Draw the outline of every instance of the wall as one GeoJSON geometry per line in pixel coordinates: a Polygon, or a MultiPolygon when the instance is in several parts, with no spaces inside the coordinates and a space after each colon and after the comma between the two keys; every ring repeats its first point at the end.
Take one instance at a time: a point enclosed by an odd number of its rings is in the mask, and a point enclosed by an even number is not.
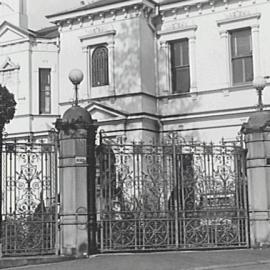
{"type": "MultiPolygon", "coordinates": [[[[252,85],[252,82],[241,86],[226,85],[229,75],[226,67],[228,59],[224,47],[224,42],[221,36],[221,27],[219,27],[217,21],[227,19],[235,20],[234,25],[239,24],[240,29],[244,18],[254,14],[261,14],[258,20],[259,28],[259,45],[261,68],[261,76],[270,75],[270,69],[268,60],[270,41],[270,34],[266,27],[269,25],[269,17],[270,7],[268,1],[262,1],[256,4],[250,1],[244,1],[242,5],[233,1],[226,5],[219,2],[215,3],[213,7],[204,5],[201,9],[192,7],[187,11],[177,11],[175,15],[171,14],[164,15],[163,22],[159,27],[164,32],[174,29],[176,37],[178,30],[181,34],[187,26],[196,25],[195,39],[197,89],[193,92],[186,94],[172,94],[170,89],[168,95],[164,94],[164,76],[162,68],[159,71],[159,85],[161,89],[161,96],[158,103],[159,114],[165,116],[161,119],[164,125],[164,130],[178,129],[184,134],[188,134],[204,140],[220,140],[222,135],[227,139],[234,139],[241,127],[242,123],[246,121],[249,115],[256,110],[257,98],[257,94],[252,85]]],[[[263,93],[263,99],[267,109],[269,108],[270,102],[269,86],[267,85],[263,93]]],[[[166,58],[159,57],[159,67],[166,65],[166,58]]],[[[163,53],[160,44],[162,37],[161,33],[159,43],[159,56],[163,53]]]]}

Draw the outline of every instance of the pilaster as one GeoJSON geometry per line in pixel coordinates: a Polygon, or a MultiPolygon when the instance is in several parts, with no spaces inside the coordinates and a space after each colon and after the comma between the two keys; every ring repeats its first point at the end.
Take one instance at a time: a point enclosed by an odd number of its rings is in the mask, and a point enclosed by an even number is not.
{"type": "Polygon", "coordinates": [[[256,247],[270,244],[270,226],[269,222],[270,206],[270,183],[269,179],[270,173],[270,131],[269,127],[270,121],[270,112],[263,111],[261,112],[257,112],[252,116],[249,119],[248,123],[244,124],[242,129],[245,135],[245,139],[248,152],[247,153],[247,166],[248,188],[249,209],[250,233],[251,246],[256,247]]]}

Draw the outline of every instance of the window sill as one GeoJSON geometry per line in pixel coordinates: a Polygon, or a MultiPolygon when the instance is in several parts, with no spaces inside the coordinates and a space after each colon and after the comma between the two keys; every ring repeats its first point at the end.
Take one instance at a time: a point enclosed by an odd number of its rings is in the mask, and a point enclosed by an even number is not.
{"type": "Polygon", "coordinates": [[[97,98],[103,96],[109,97],[111,96],[115,96],[115,88],[114,88],[110,85],[105,85],[101,86],[97,86],[93,87],[92,85],[91,90],[91,98],[97,98]]]}
{"type": "MultiPolygon", "coordinates": [[[[203,90],[194,92],[180,93],[169,93],[166,95],[161,95],[156,98],[160,99],[166,99],[183,98],[187,98],[191,97],[191,98],[195,95],[199,96],[201,95],[217,93],[232,92],[246,90],[254,89],[253,83],[251,82],[248,83],[240,84],[229,86],[231,87],[215,89],[207,90],[203,90]]],[[[270,83],[266,84],[269,85],[270,85],[270,83]]]]}

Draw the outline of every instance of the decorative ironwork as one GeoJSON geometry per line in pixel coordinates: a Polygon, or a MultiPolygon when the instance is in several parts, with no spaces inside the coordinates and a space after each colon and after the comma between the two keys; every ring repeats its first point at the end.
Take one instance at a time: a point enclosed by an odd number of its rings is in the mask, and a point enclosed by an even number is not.
{"type": "Polygon", "coordinates": [[[248,246],[247,227],[247,186],[245,172],[245,152],[241,147],[234,144],[223,143],[219,145],[190,142],[172,140],[161,145],[146,145],[142,143],[127,144],[123,141],[109,142],[98,147],[97,152],[97,182],[96,186],[99,230],[100,251],[131,250],[174,249],[241,247],[248,246]]]}
{"type": "Polygon", "coordinates": [[[2,250],[4,255],[41,254],[55,253],[56,235],[56,223],[57,219],[56,214],[57,206],[56,197],[57,191],[56,170],[57,170],[55,145],[48,143],[35,143],[29,142],[25,143],[7,142],[3,144],[2,163],[2,240],[2,250]]]}

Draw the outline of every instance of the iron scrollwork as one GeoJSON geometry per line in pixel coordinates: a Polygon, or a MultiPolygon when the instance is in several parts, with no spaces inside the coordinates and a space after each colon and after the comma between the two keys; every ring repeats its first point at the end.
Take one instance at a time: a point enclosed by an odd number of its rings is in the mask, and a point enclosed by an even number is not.
{"type": "Polygon", "coordinates": [[[2,247],[4,255],[41,254],[47,254],[54,253],[56,237],[56,183],[56,158],[55,145],[48,143],[37,143],[29,142],[23,143],[11,142],[3,144],[3,177],[2,181],[3,195],[3,202],[2,209],[3,213],[2,230],[2,247]]]}
{"type": "Polygon", "coordinates": [[[243,159],[242,148],[236,145],[223,143],[218,145],[201,143],[193,141],[189,142],[173,140],[157,145],[148,145],[141,143],[127,143],[120,140],[114,142],[110,141],[100,146],[97,155],[97,166],[99,178],[97,184],[98,193],[97,202],[99,210],[100,238],[100,250],[176,249],[234,247],[247,245],[246,227],[247,223],[246,180],[242,164],[243,159]]]}

